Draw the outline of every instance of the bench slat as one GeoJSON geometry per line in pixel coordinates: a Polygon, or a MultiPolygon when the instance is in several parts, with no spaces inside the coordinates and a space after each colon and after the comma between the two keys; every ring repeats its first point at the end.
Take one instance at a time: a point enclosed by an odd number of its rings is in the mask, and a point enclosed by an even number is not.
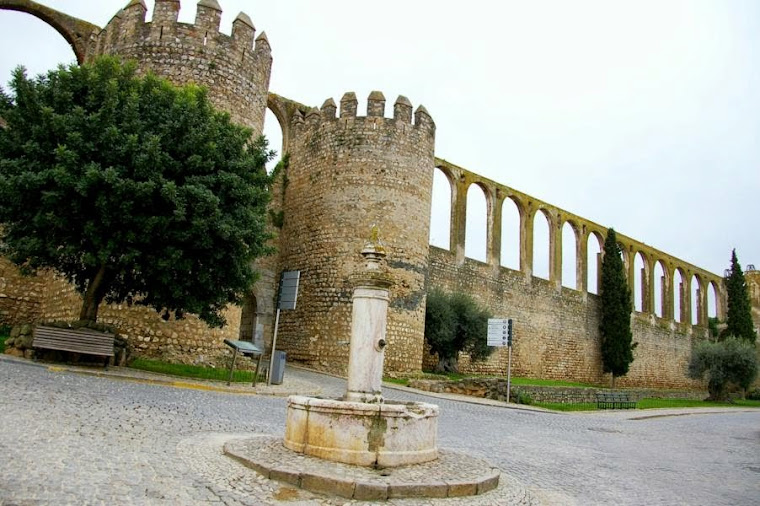
{"type": "Polygon", "coordinates": [[[105,356],[110,357],[114,357],[114,335],[106,333],[99,333],[95,331],[76,329],[65,329],[53,327],[37,326],[33,332],[33,347],[88,354],[105,356]]]}

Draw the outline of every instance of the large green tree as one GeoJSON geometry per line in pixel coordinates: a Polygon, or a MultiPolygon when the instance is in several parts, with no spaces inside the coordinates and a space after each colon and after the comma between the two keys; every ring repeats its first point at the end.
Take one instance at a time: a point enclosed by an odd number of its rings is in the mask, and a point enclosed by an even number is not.
{"type": "Polygon", "coordinates": [[[724,335],[742,338],[754,343],[756,339],[756,334],[753,323],[751,313],[751,306],[745,278],[738,260],[735,249],[732,252],[730,273],[725,279],[727,295],[727,318],[726,322],[727,326],[723,333],[724,335]]]}
{"type": "Polygon", "coordinates": [[[694,379],[703,379],[706,374],[708,390],[710,395],[709,400],[723,401],[727,399],[730,387],[738,387],[746,391],[751,385],[757,376],[758,369],[757,352],[754,344],[744,339],[729,336],[722,342],[700,341],[693,350],[688,369],[689,376],[694,379]]]}
{"type": "Polygon", "coordinates": [[[494,350],[487,345],[488,320],[492,315],[487,309],[480,307],[476,301],[469,296],[460,292],[446,293],[439,289],[434,289],[427,295],[425,327],[425,339],[430,347],[430,352],[438,355],[439,361],[436,367],[436,372],[456,372],[459,352],[464,351],[468,353],[473,361],[482,360],[488,357],[494,350]]]}
{"type": "Polygon", "coordinates": [[[613,389],[616,377],[626,375],[633,360],[633,350],[637,344],[632,342],[632,334],[630,324],[630,318],[632,307],[631,292],[626,281],[624,267],[619,246],[614,229],[609,228],[604,246],[604,254],[601,269],[601,279],[600,294],[601,316],[600,328],[601,340],[601,352],[604,372],[612,374],[612,383],[613,389]]]}
{"type": "Polygon", "coordinates": [[[213,110],[205,89],[192,85],[179,88],[150,74],[140,78],[133,63],[123,64],[113,58],[102,58],[91,64],[59,68],[34,79],[27,78],[22,67],[14,72],[9,94],[0,89],[0,115],[7,125],[0,129],[0,222],[2,226],[2,253],[28,273],[50,267],[66,277],[83,296],[81,321],[96,321],[100,302],[134,302],[152,307],[166,316],[193,313],[212,326],[224,325],[222,310],[230,303],[237,303],[256,278],[251,261],[267,252],[266,206],[270,198],[270,179],[263,166],[271,156],[264,139],[252,140],[250,130],[231,123],[228,114],[213,110]]]}

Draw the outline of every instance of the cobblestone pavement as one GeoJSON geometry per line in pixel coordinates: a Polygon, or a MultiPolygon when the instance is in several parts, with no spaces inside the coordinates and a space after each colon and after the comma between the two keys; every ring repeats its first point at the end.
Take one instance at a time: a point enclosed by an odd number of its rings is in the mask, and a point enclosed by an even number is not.
{"type": "MultiPolygon", "coordinates": [[[[341,505],[355,502],[326,498],[268,481],[222,454],[223,442],[255,434],[283,435],[286,400],[280,397],[241,395],[138,383],[50,370],[28,363],[0,360],[0,505],[73,504],[112,504],[341,505]]],[[[578,414],[554,414],[475,404],[388,389],[384,393],[389,399],[430,401],[440,405],[439,446],[484,458],[503,470],[501,495],[494,495],[494,504],[503,504],[497,497],[509,497],[509,504],[580,505],[608,504],[631,505],[760,505],[760,410],[630,411],[578,414]]],[[[340,395],[346,386],[342,380],[301,370],[290,369],[285,373],[321,387],[324,395],[340,395]]],[[[466,499],[393,502],[400,505],[469,504],[466,499]]]]}

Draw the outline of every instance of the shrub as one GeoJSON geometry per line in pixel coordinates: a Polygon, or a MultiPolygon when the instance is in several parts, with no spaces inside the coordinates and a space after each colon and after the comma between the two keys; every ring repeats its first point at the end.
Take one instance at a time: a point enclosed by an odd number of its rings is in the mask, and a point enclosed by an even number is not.
{"type": "Polygon", "coordinates": [[[708,390],[710,395],[709,400],[719,401],[728,400],[729,386],[736,386],[747,390],[756,377],[758,370],[757,356],[755,346],[746,340],[728,336],[724,341],[716,342],[703,341],[694,347],[688,370],[689,376],[694,379],[702,379],[707,375],[708,390]]]}
{"type": "Polygon", "coordinates": [[[746,399],[760,401],[760,388],[755,388],[747,393],[746,398],[746,399]]]}
{"type": "Polygon", "coordinates": [[[425,339],[429,346],[431,354],[438,354],[439,360],[435,372],[457,372],[457,361],[459,352],[464,351],[468,353],[473,361],[483,360],[491,354],[494,349],[487,346],[487,332],[488,320],[491,316],[488,310],[479,307],[476,301],[469,296],[461,293],[448,294],[438,289],[433,289],[428,295],[427,300],[425,326],[425,339]]]}

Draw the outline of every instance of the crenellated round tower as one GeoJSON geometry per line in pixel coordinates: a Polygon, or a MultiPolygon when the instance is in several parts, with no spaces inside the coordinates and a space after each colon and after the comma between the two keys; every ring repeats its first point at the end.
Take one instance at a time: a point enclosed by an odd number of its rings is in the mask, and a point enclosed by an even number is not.
{"type": "Polygon", "coordinates": [[[435,123],[422,105],[414,112],[408,99],[400,95],[393,107],[393,118],[384,117],[386,101],[381,92],[374,91],[369,96],[366,117],[357,116],[358,102],[354,93],[346,93],[341,100],[339,116],[334,100],[328,99],[320,109],[312,108],[304,117],[299,111],[294,115],[288,150],[290,157],[283,202],[284,220],[280,240],[282,270],[301,270],[301,284],[297,310],[282,313],[279,340],[292,358],[337,372],[346,372],[351,316],[351,274],[359,270],[362,260],[360,252],[373,225],[379,226],[381,240],[387,251],[388,266],[395,283],[391,288],[391,300],[388,315],[386,369],[390,371],[419,371],[422,363],[429,225],[434,163],[435,123]]]}
{"type": "Polygon", "coordinates": [[[156,0],[152,20],[146,21],[147,6],[143,0],[131,0],[129,4],[115,15],[97,37],[95,50],[88,52],[88,59],[98,55],[109,54],[136,61],[141,71],[150,70],[180,86],[191,82],[208,87],[210,100],[215,106],[230,113],[233,121],[253,129],[255,135],[262,134],[272,61],[270,45],[264,32],[255,39],[255,29],[250,17],[241,12],[233,22],[231,36],[219,32],[222,10],[217,0],[199,0],[194,24],[179,23],[180,0],[156,0]]]}

